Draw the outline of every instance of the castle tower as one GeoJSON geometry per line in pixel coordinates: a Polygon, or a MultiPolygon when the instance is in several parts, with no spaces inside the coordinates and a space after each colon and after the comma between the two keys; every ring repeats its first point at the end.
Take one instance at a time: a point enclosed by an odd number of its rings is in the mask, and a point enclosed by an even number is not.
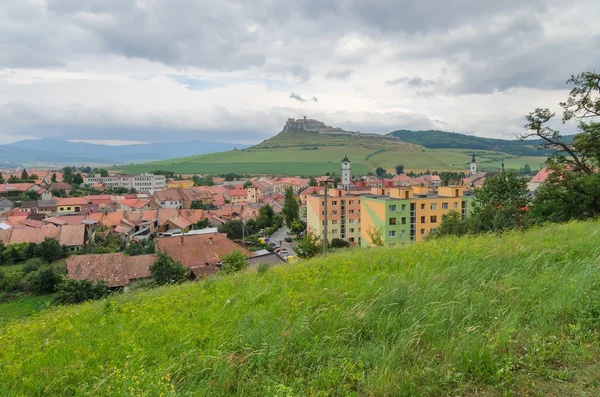
{"type": "Polygon", "coordinates": [[[351,172],[351,167],[350,160],[349,160],[346,155],[342,161],[342,178],[341,185],[342,183],[342,188],[347,191],[350,190],[351,172]]]}
{"type": "Polygon", "coordinates": [[[476,162],[475,153],[473,153],[472,160],[470,166],[470,173],[469,175],[471,179],[474,177],[477,172],[477,166],[476,162]]]}

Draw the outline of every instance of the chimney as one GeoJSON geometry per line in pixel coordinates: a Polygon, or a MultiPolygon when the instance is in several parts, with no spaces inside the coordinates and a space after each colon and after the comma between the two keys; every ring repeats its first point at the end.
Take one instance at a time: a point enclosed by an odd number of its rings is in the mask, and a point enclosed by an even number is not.
{"type": "Polygon", "coordinates": [[[182,246],[184,243],[184,237],[182,234],[180,237],[180,242],[182,246]]]}
{"type": "Polygon", "coordinates": [[[211,237],[213,236],[209,237],[209,244],[212,244],[210,245],[214,244],[213,237],[211,237]]]}

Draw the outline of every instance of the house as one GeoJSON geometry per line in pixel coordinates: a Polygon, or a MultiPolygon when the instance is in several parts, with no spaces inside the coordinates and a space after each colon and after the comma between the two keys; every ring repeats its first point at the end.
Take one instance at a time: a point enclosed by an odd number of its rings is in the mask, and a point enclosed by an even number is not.
{"type": "Polygon", "coordinates": [[[224,195],[229,196],[230,202],[233,204],[246,203],[248,200],[248,191],[245,189],[235,189],[229,191],[224,195]]]}
{"type": "Polygon", "coordinates": [[[539,172],[529,181],[528,186],[529,191],[533,192],[536,191],[539,186],[544,182],[545,182],[551,173],[550,169],[546,167],[542,167],[539,172]]]}
{"type": "Polygon", "coordinates": [[[287,263],[286,260],[276,253],[274,252],[262,252],[260,253],[257,251],[254,256],[247,259],[248,264],[251,266],[256,266],[260,264],[279,265],[283,263],[287,263]]]}
{"type": "Polygon", "coordinates": [[[139,212],[150,209],[150,202],[146,200],[140,200],[136,198],[130,199],[124,199],[119,202],[120,209],[127,212],[139,212]]]}
{"type": "Polygon", "coordinates": [[[323,194],[323,191],[324,187],[322,186],[316,186],[312,187],[308,187],[301,192],[300,195],[300,200],[301,204],[306,204],[307,198],[308,196],[313,195],[323,194]]]}
{"type": "Polygon", "coordinates": [[[14,207],[14,203],[11,201],[7,199],[0,199],[0,214],[6,212],[10,210],[14,207]]]}
{"type": "Polygon", "coordinates": [[[78,225],[62,225],[59,227],[42,227],[38,228],[30,227],[14,227],[0,232],[0,241],[7,245],[23,243],[34,243],[38,244],[44,241],[44,239],[49,238],[57,240],[60,245],[67,247],[67,250],[71,252],[77,252],[82,250],[87,240],[87,235],[85,225],[82,224],[78,225]]]}
{"type": "Polygon", "coordinates": [[[205,234],[187,235],[156,238],[156,246],[158,250],[165,251],[174,259],[178,260],[198,278],[216,273],[220,268],[222,264],[222,258],[226,255],[236,250],[241,252],[249,258],[251,253],[227,238],[225,234],[217,233],[212,234],[205,234]]]}
{"type": "Polygon", "coordinates": [[[150,267],[156,260],[156,255],[127,256],[122,253],[111,253],[108,254],[76,255],[68,257],[66,261],[67,269],[67,277],[76,280],[102,281],[110,288],[126,287],[130,285],[132,281],[143,279],[147,279],[151,277],[150,267]]]}
{"type": "Polygon", "coordinates": [[[35,201],[22,201],[20,207],[19,206],[20,211],[28,212],[33,214],[37,213],[38,205],[38,201],[33,200],[35,201]]]}
{"type": "Polygon", "coordinates": [[[191,209],[194,203],[200,203],[204,205],[208,205],[212,203],[214,199],[212,194],[208,190],[196,188],[184,189],[183,188],[178,190],[182,196],[183,204],[182,208],[187,209],[191,209]]]}
{"type": "Polygon", "coordinates": [[[78,214],[82,211],[82,207],[88,204],[87,199],[83,197],[75,197],[71,198],[57,198],[57,214],[78,214]]]}
{"type": "Polygon", "coordinates": [[[193,187],[194,185],[194,181],[192,180],[174,180],[168,182],[167,185],[168,188],[184,188],[188,189],[193,187]]]}
{"type": "Polygon", "coordinates": [[[0,184],[0,196],[9,197],[14,197],[20,195],[20,194],[28,191],[32,191],[37,193],[41,193],[44,189],[37,185],[33,183],[16,183],[12,184],[0,184]]]}
{"type": "Polygon", "coordinates": [[[152,196],[152,204],[153,208],[175,208],[179,209],[183,208],[183,197],[179,189],[172,189],[168,188],[160,191],[155,191],[152,196]]]}
{"type": "Polygon", "coordinates": [[[51,192],[55,191],[69,195],[71,192],[72,188],[70,184],[65,182],[54,182],[56,183],[52,183],[48,189],[51,192]]]}
{"type": "Polygon", "coordinates": [[[53,199],[49,199],[51,200],[39,200],[37,203],[37,213],[40,214],[44,214],[48,215],[55,214],[57,211],[57,200],[53,199]]]}

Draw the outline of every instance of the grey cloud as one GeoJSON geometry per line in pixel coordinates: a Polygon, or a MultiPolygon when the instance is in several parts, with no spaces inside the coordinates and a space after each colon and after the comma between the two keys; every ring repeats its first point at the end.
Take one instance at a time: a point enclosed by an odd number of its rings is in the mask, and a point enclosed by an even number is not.
{"type": "Polygon", "coordinates": [[[293,65],[288,67],[287,66],[287,71],[292,75],[297,78],[302,82],[308,81],[311,77],[311,73],[309,69],[299,65],[293,65]]]}
{"type": "Polygon", "coordinates": [[[326,78],[332,80],[348,80],[350,77],[354,72],[352,69],[342,69],[340,70],[331,70],[326,74],[326,78]]]}
{"type": "MultiPolygon", "coordinates": [[[[291,94],[290,92],[289,98],[296,100],[300,102],[309,102],[309,99],[306,99],[304,98],[300,95],[292,92],[291,94]]],[[[319,102],[317,97],[316,96],[312,96],[310,99],[310,101],[315,102],[319,102]]]]}
{"type": "Polygon", "coordinates": [[[411,77],[404,77],[396,79],[386,81],[386,86],[393,86],[401,84],[405,84],[408,86],[417,88],[428,87],[432,85],[441,84],[440,82],[433,80],[426,80],[418,76],[410,78],[411,77]]]}

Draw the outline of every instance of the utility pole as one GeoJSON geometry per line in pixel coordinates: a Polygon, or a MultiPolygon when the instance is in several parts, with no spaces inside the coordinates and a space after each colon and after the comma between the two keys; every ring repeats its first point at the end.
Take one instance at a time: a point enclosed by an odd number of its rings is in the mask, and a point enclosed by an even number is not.
{"type": "Polygon", "coordinates": [[[245,227],[243,219],[241,219],[242,225],[242,232],[243,234],[242,245],[245,249],[245,227]]]}
{"type": "Polygon", "coordinates": [[[324,226],[323,231],[324,229],[324,235],[322,244],[323,248],[323,254],[327,254],[328,236],[328,187],[329,179],[324,182],[324,226]]]}

